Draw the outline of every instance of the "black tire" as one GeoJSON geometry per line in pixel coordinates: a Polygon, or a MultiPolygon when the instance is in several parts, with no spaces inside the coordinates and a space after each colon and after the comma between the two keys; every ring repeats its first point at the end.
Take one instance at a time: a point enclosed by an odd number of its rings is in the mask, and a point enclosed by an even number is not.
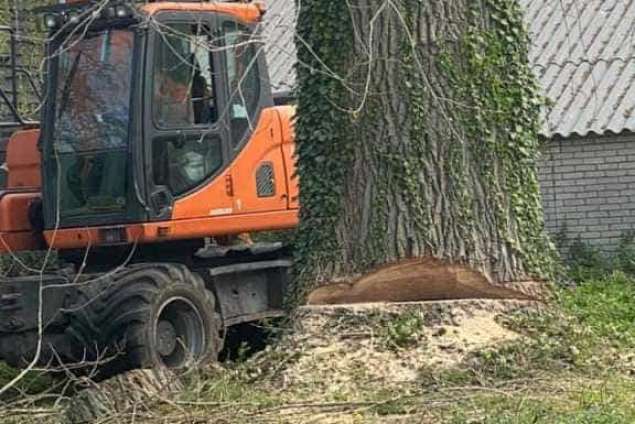
{"type": "Polygon", "coordinates": [[[191,272],[184,265],[160,264],[144,264],[132,266],[111,276],[104,276],[96,283],[85,284],[81,290],[70,317],[67,334],[72,337],[75,349],[75,361],[95,360],[110,356],[99,369],[101,378],[135,368],[151,368],[165,366],[172,368],[186,368],[215,359],[222,347],[221,334],[221,320],[216,308],[214,295],[207,289],[201,277],[191,272]]]}

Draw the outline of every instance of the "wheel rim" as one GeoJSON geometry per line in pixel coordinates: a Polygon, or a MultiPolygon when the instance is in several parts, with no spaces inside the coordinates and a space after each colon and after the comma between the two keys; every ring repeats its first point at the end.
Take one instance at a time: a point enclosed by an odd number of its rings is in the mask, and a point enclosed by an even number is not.
{"type": "Polygon", "coordinates": [[[163,364],[172,368],[183,367],[201,358],[205,351],[207,341],[204,323],[197,307],[187,299],[182,297],[173,297],[164,302],[159,311],[154,327],[157,354],[163,364]]]}

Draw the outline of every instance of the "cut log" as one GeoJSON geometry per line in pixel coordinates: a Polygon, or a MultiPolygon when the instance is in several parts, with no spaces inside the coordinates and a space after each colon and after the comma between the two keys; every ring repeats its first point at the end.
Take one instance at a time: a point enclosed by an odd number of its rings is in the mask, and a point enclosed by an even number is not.
{"type": "Polygon", "coordinates": [[[130,422],[125,417],[145,411],[159,400],[170,399],[173,394],[183,389],[183,384],[175,373],[167,369],[155,369],[153,370],[136,370],[122,374],[100,383],[88,382],[88,387],[75,395],[66,412],[67,422],[75,424],[92,423],[108,417],[120,416],[123,422],[130,422]]]}
{"type": "Polygon", "coordinates": [[[345,304],[381,302],[405,302],[458,299],[503,299],[536,300],[544,298],[544,285],[533,281],[509,283],[498,285],[489,280],[485,275],[466,266],[447,263],[436,259],[428,258],[421,260],[410,260],[378,269],[351,283],[342,283],[323,286],[309,294],[308,305],[345,304]]]}

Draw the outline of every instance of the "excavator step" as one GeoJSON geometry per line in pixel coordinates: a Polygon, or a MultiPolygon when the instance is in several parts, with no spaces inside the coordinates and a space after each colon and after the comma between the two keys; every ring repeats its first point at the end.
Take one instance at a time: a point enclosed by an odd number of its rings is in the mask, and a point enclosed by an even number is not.
{"type": "Polygon", "coordinates": [[[200,250],[196,253],[196,257],[203,259],[223,258],[235,254],[250,254],[256,256],[278,252],[284,249],[286,247],[280,242],[271,243],[259,242],[260,243],[248,244],[243,243],[229,246],[217,245],[210,245],[200,250]]]}

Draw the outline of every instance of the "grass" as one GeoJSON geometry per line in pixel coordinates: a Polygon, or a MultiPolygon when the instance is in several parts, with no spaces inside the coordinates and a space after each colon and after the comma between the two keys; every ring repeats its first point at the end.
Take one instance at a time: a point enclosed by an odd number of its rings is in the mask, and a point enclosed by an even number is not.
{"type": "Polygon", "coordinates": [[[618,378],[613,378],[608,380],[587,382],[580,380],[556,385],[558,391],[554,393],[549,392],[540,394],[521,393],[517,395],[479,395],[467,403],[462,403],[451,409],[448,414],[439,417],[452,423],[474,422],[492,424],[531,424],[535,423],[572,424],[600,424],[609,423],[622,424],[635,422],[635,385],[618,378]]]}
{"type": "Polygon", "coordinates": [[[545,312],[515,315],[506,320],[510,327],[526,335],[524,340],[493,350],[477,352],[465,367],[435,376],[445,388],[471,385],[477,395],[438,411],[439,422],[461,423],[472,422],[497,424],[562,423],[572,424],[635,423],[635,281],[621,272],[588,281],[573,289],[559,289],[557,307],[545,312]]]}
{"type": "Polygon", "coordinates": [[[563,309],[576,318],[590,329],[594,340],[602,340],[617,346],[625,345],[631,347],[635,345],[635,282],[624,274],[617,272],[608,277],[598,279],[582,284],[574,290],[562,290],[560,299],[563,309]]]}
{"type": "MultiPolygon", "coordinates": [[[[0,398],[2,400],[14,399],[25,394],[40,394],[51,388],[55,380],[40,371],[34,371],[29,373],[15,385],[13,389],[5,393],[4,398],[0,398]]],[[[12,368],[3,363],[0,363],[0,388],[12,380],[18,375],[19,371],[12,368]]]]}
{"type": "MultiPolygon", "coordinates": [[[[47,252],[43,251],[35,251],[31,252],[19,252],[12,255],[6,254],[0,256],[0,277],[33,276],[34,272],[38,273],[42,268],[44,261],[47,257],[47,252]]],[[[47,259],[45,270],[48,271],[57,270],[59,266],[57,254],[54,251],[47,259]]]]}

